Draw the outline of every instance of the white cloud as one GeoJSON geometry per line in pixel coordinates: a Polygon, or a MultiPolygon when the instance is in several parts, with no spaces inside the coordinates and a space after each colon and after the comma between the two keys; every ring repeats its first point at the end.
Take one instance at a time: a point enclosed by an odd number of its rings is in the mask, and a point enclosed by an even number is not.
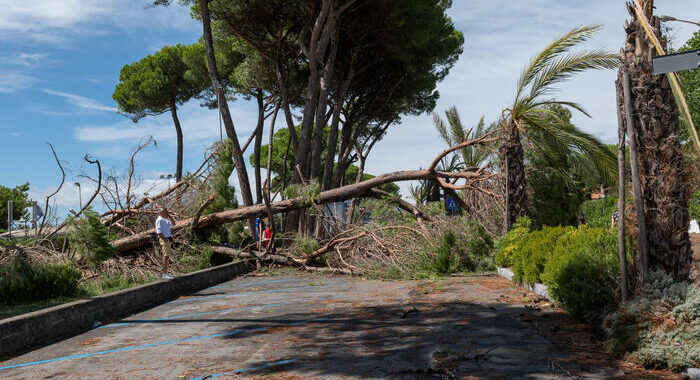
{"type": "Polygon", "coordinates": [[[55,61],[49,58],[49,54],[45,53],[29,53],[22,52],[4,57],[0,57],[0,64],[28,67],[32,67],[36,66],[40,64],[52,63],[55,61]]]}
{"type": "Polygon", "coordinates": [[[103,105],[94,99],[78,95],[42,88],[42,91],[48,94],[57,96],[65,98],[68,102],[80,108],[91,110],[103,111],[112,112],[117,112],[117,108],[103,105]]]}
{"type": "Polygon", "coordinates": [[[34,77],[33,77],[20,72],[10,71],[0,71],[0,93],[12,93],[27,88],[37,81],[34,77]]]}
{"type": "Polygon", "coordinates": [[[114,27],[127,31],[135,29],[159,27],[178,30],[191,30],[197,23],[190,19],[188,9],[177,4],[167,7],[148,7],[153,1],[145,0],[63,0],[57,1],[35,0],[0,0],[0,41],[15,43],[47,43],[55,45],[61,45],[79,36],[111,33],[110,29],[114,27]]]}

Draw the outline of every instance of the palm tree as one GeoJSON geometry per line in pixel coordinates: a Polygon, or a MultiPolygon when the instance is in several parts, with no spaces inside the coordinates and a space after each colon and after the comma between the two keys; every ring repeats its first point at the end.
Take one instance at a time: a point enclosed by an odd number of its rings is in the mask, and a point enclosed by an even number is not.
{"type": "MultiPolygon", "coordinates": [[[[491,126],[486,126],[482,115],[476,127],[469,129],[464,127],[457,109],[453,106],[445,111],[445,115],[447,123],[437,114],[433,112],[433,122],[441,137],[449,147],[456,145],[470,139],[476,139],[486,134],[492,130],[491,126]]],[[[459,150],[462,160],[462,164],[467,167],[477,167],[483,165],[490,157],[491,152],[487,149],[480,145],[473,145],[459,150]]]]}
{"type": "Polygon", "coordinates": [[[556,90],[552,87],[579,72],[595,69],[613,69],[619,65],[619,57],[615,54],[600,50],[586,50],[574,53],[570,52],[572,48],[589,39],[599,30],[600,26],[579,26],[558,37],[536,55],[524,68],[518,81],[516,95],[512,106],[504,110],[500,121],[503,129],[501,150],[502,167],[505,171],[506,183],[506,224],[507,230],[523,212],[526,204],[524,154],[522,140],[542,146],[543,150],[558,152],[563,156],[572,150],[580,153],[590,159],[593,165],[601,171],[616,171],[616,163],[614,155],[592,136],[574,128],[566,128],[567,124],[558,113],[551,109],[556,105],[577,110],[590,117],[580,105],[573,102],[547,98],[556,90]],[[539,136],[537,140],[527,141],[530,134],[539,136]]]}

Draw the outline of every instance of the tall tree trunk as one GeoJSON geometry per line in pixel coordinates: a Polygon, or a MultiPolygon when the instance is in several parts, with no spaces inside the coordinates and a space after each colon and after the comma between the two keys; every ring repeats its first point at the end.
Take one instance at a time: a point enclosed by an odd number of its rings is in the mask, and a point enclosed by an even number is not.
{"type": "Polygon", "coordinates": [[[516,126],[509,124],[504,129],[503,143],[501,147],[501,152],[506,179],[505,199],[506,198],[505,216],[506,230],[510,230],[511,226],[515,223],[516,219],[524,213],[527,200],[525,188],[526,184],[524,162],[524,154],[521,142],[520,134],[516,126]]]}
{"type": "MultiPolygon", "coordinates": [[[[236,132],[228,106],[224,89],[219,79],[218,71],[215,58],[208,5],[208,0],[199,0],[203,27],[203,34],[206,50],[207,60],[209,72],[213,88],[217,97],[218,107],[225,125],[227,135],[232,142],[233,159],[238,176],[240,189],[244,205],[249,207],[253,202],[248,175],[243,156],[236,132]]],[[[254,223],[253,219],[248,220],[249,233],[254,232],[254,223]]]]}
{"type": "Polygon", "coordinates": [[[177,143],[177,153],[176,174],[175,172],[176,181],[180,181],[182,177],[183,167],[183,135],[180,123],[177,114],[177,110],[175,102],[172,102],[170,108],[172,117],[176,131],[177,143]]]}
{"type": "MultiPolygon", "coordinates": [[[[666,76],[652,74],[651,58],[654,54],[654,50],[633,8],[627,5],[633,20],[626,27],[627,37],[622,68],[630,71],[633,122],[639,153],[640,177],[643,194],[643,203],[649,252],[649,269],[664,269],[680,280],[688,278],[692,256],[688,233],[687,182],[685,178],[679,136],[680,130],[677,108],[666,76]]],[[[641,0],[642,16],[650,21],[651,30],[659,39],[662,49],[666,48],[666,40],[661,36],[659,20],[652,15],[653,0],[641,0]]]]}
{"type": "Polygon", "coordinates": [[[256,200],[256,204],[259,204],[263,202],[260,163],[260,159],[262,138],[265,115],[265,108],[262,90],[258,89],[256,96],[258,108],[258,119],[255,132],[254,151],[254,172],[255,180],[256,200]]]}

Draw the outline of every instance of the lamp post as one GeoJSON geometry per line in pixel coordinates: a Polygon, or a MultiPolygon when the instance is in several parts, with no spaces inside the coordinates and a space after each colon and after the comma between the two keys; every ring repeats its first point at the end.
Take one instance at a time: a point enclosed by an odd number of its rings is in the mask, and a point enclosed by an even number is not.
{"type": "Polygon", "coordinates": [[[77,188],[78,186],[79,198],[79,202],[80,210],[82,210],[82,192],[81,185],[79,182],[75,182],[74,184],[77,188]]]}
{"type": "Polygon", "coordinates": [[[700,27],[700,22],[689,21],[687,20],[678,19],[672,16],[662,15],[657,16],[657,17],[660,21],[664,22],[669,21],[673,21],[682,22],[695,25],[700,27]]]}

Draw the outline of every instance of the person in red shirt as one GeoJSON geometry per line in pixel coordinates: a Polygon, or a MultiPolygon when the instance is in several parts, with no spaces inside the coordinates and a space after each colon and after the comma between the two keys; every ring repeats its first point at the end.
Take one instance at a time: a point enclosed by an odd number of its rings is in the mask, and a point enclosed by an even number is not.
{"type": "Polygon", "coordinates": [[[263,241],[266,248],[269,246],[272,236],[272,232],[268,223],[266,226],[266,227],[262,234],[262,241],[263,241]]]}

